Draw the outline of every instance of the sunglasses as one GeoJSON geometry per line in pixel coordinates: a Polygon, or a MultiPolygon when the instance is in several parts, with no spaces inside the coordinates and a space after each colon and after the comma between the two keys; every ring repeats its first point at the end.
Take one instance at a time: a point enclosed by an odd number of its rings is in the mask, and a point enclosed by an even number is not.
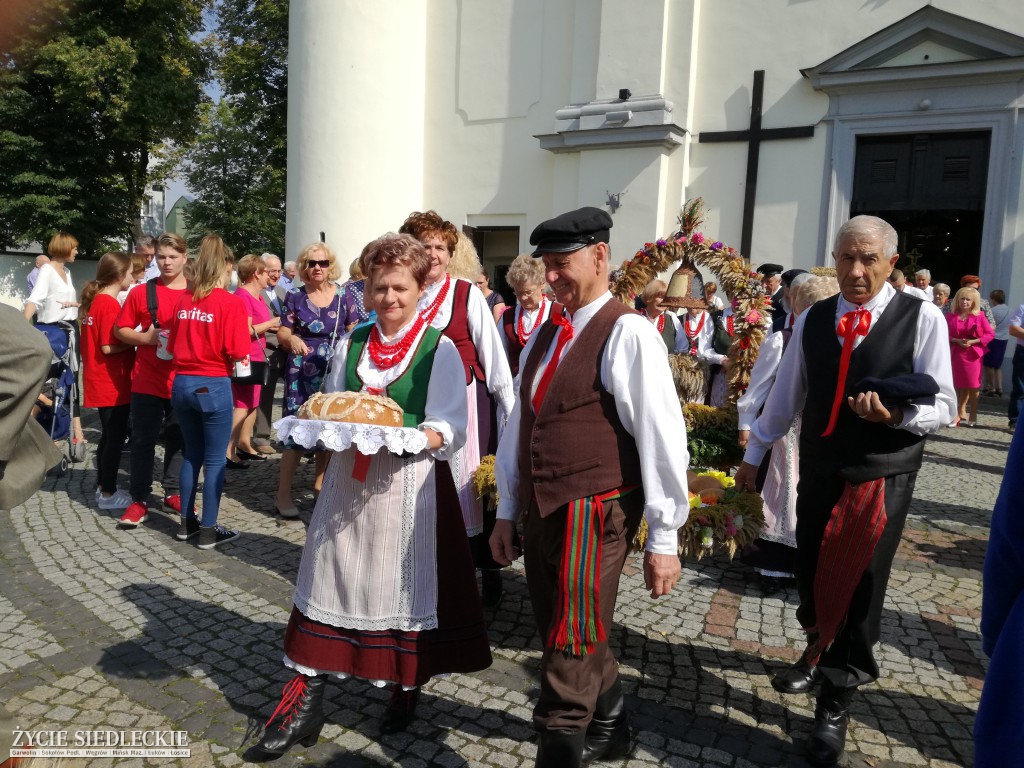
{"type": "Polygon", "coordinates": [[[307,263],[306,268],[309,269],[316,267],[325,268],[323,269],[329,268],[330,264],[330,260],[308,260],[307,263]]]}

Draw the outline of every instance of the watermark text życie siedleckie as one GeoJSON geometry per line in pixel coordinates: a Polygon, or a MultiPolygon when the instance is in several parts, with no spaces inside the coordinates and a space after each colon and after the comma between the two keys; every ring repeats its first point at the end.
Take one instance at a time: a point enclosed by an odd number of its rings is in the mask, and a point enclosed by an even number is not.
{"type": "Polygon", "coordinates": [[[109,729],[49,730],[23,730],[19,728],[13,731],[14,739],[9,757],[190,757],[190,743],[187,731],[158,730],[133,730],[121,731],[109,729]]]}

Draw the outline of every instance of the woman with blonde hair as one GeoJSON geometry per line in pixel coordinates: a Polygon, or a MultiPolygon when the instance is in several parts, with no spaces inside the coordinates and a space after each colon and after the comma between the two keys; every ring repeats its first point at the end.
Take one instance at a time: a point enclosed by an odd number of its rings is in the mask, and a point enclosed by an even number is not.
{"type": "Polygon", "coordinates": [[[83,287],[80,303],[84,400],[85,407],[97,409],[101,426],[101,435],[97,450],[97,477],[96,503],[101,510],[125,509],[133,502],[130,493],[117,488],[117,478],[123,446],[128,432],[131,392],[131,374],[136,349],[114,337],[115,322],[122,307],[116,296],[132,282],[132,260],[126,253],[105,253],[97,263],[96,278],[83,287]]]}
{"type": "Polygon", "coordinates": [[[172,392],[172,404],[184,438],[184,457],[180,473],[181,523],[177,538],[184,541],[198,533],[200,549],[210,549],[239,537],[238,533],[217,524],[220,499],[223,488],[227,447],[231,434],[233,403],[230,378],[233,363],[246,357],[250,350],[249,322],[243,302],[225,289],[230,281],[234,259],[232,252],[218,235],[208,234],[202,240],[190,288],[179,299],[169,325],[169,347],[176,371],[172,392]],[[197,518],[195,506],[200,469],[204,471],[202,516],[197,518]]]}
{"type": "MultiPolygon", "coordinates": [[[[317,242],[304,247],[297,258],[297,274],[304,286],[291,289],[286,296],[278,336],[279,345],[286,353],[283,415],[296,415],[300,406],[311,396],[319,391],[333,356],[335,344],[346,333],[346,324],[343,291],[335,282],[342,274],[334,252],[326,243],[317,242]]],[[[282,453],[275,509],[284,518],[298,518],[299,512],[292,499],[292,487],[295,473],[304,450],[288,443],[282,453]]],[[[315,461],[314,494],[319,494],[328,457],[328,452],[317,451],[315,461]]]]}
{"type": "MultiPolygon", "coordinates": [[[[276,331],[280,324],[280,318],[272,318],[269,308],[259,297],[269,284],[269,277],[266,266],[259,255],[248,254],[239,262],[237,270],[239,286],[234,294],[241,299],[246,308],[251,338],[249,357],[254,369],[267,365],[266,336],[267,331],[276,331]]],[[[249,459],[264,461],[265,457],[255,451],[251,443],[251,438],[261,394],[262,382],[240,382],[232,381],[234,408],[231,436],[227,451],[227,467],[237,469],[249,466],[244,462],[249,459]]]]}
{"type": "Polygon", "coordinates": [[[948,328],[954,387],[956,391],[958,404],[958,425],[976,426],[978,401],[980,392],[982,372],[982,362],[988,342],[992,340],[994,331],[981,309],[981,298],[978,290],[972,287],[962,287],[953,298],[950,312],[946,317],[948,328]]]}
{"type": "Polygon", "coordinates": [[[561,305],[546,298],[543,292],[545,282],[543,262],[527,253],[518,256],[512,263],[506,276],[507,281],[514,291],[518,304],[505,309],[499,320],[501,340],[513,376],[518,375],[521,352],[536,329],[552,314],[561,315],[564,311],[561,305]]]}
{"type": "MultiPolygon", "coordinates": [[[[58,232],[51,237],[47,249],[50,260],[40,266],[35,284],[24,306],[25,318],[30,321],[36,315],[37,322],[45,324],[68,324],[62,327],[73,337],[70,345],[74,352],[73,370],[77,372],[81,359],[79,347],[80,333],[77,323],[79,303],[67,265],[75,261],[78,250],[78,241],[74,236],[64,232],[58,232]]],[[[76,386],[74,399],[71,403],[73,443],[85,442],[80,416],[80,397],[76,386]]]]}

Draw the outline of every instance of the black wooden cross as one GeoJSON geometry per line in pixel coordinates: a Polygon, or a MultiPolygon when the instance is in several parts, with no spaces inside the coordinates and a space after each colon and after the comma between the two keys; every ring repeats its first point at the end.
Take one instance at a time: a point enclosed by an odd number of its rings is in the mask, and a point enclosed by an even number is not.
{"type": "Polygon", "coordinates": [[[755,70],[754,77],[750,124],[750,129],[744,130],[709,132],[701,132],[698,137],[699,142],[704,143],[743,141],[748,141],[748,151],[740,249],[741,254],[749,260],[751,256],[751,245],[756,193],[760,145],[760,141],[812,137],[816,126],[807,126],[761,129],[764,79],[764,70],[755,70]]]}

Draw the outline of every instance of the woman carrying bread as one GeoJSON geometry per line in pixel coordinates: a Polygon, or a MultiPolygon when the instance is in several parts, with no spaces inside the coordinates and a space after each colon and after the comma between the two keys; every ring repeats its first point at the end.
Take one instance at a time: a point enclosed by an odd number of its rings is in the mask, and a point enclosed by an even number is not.
{"type": "Polygon", "coordinates": [[[313,746],[324,724],[322,699],[327,676],[364,678],[381,687],[391,684],[393,694],[381,728],[386,732],[401,730],[413,719],[419,687],[438,674],[476,671],[490,667],[491,657],[469,549],[448,461],[466,440],[467,410],[465,398],[450,397],[465,386],[463,367],[455,344],[424,320],[416,307],[432,264],[424,247],[411,236],[389,234],[373,242],[363,255],[367,305],[377,314],[374,324],[359,326],[339,342],[324,392],[360,391],[389,397],[401,407],[403,424],[425,432],[428,450],[410,455],[380,450],[367,460],[353,448],[332,455],[309,528],[298,576],[294,604],[284,639],[285,665],[298,673],[285,687],[281,703],[268,722],[258,748],[268,756],[282,755],[295,743],[313,746]]]}

